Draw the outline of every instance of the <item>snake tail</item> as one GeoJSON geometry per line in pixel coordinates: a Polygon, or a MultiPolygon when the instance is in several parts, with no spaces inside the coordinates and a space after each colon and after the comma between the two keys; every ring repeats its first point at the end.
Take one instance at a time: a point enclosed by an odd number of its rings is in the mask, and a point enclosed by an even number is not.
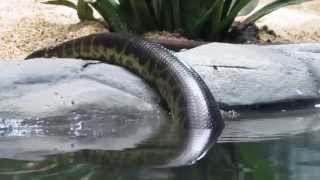
{"type": "Polygon", "coordinates": [[[167,166],[175,166],[191,164],[203,156],[216,141],[223,130],[224,126],[218,106],[211,92],[201,77],[190,66],[176,58],[171,52],[160,45],[132,35],[111,33],[101,33],[87,36],[66,42],[56,46],[39,50],[29,55],[26,59],[43,57],[48,58],[52,57],[63,58],[76,58],[102,61],[108,63],[115,64],[126,68],[135,73],[153,86],[165,100],[170,111],[171,118],[170,122],[179,127],[187,132],[185,140],[180,151],[175,158],[167,162],[167,166]]]}

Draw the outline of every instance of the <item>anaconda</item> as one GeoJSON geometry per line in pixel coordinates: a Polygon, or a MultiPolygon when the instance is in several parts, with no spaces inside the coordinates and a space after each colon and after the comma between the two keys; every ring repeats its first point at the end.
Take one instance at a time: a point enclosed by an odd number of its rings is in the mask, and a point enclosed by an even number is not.
{"type": "Polygon", "coordinates": [[[99,33],[72,40],[53,47],[46,48],[36,51],[29,55],[26,59],[43,57],[48,58],[54,57],[61,58],[74,58],[96,60],[122,66],[135,73],[149,83],[160,93],[161,97],[165,100],[170,112],[171,117],[170,122],[185,132],[185,139],[181,147],[177,153],[164,164],[164,166],[176,166],[190,164],[203,156],[216,141],[224,126],[218,106],[212,94],[207,86],[198,73],[185,63],[177,59],[169,50],[158,44],[150,42],[142,38],[125,34],[103,33],[99,33]]]}

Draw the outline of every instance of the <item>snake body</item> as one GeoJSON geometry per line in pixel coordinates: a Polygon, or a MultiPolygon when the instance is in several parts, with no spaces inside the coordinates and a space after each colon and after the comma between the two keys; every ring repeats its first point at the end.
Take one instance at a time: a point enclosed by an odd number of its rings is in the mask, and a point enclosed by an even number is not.
{"type": "Polygon", "coordinates": [[[47,48],[36,51],[29,55],[26,59],[42,57],[51,58],[49,57],[69,58],[93,59],[122,66],[126,68],[140,76],[154,87],[166,102],[171,114],[171,122],[186,132],[185,139],[180,150],[173,159],[167,162],[166,166],[176,166],[190,164],[204,155],[207,151],[216,141],[224,126],[219,109],[209,89],[199,75],[189,66],[176,58],[171,52],[160,45],[156,44],[135,36],[122,34],[104,33],[100,33],[87,36],[66,42],[54,47],[47,48]]]}

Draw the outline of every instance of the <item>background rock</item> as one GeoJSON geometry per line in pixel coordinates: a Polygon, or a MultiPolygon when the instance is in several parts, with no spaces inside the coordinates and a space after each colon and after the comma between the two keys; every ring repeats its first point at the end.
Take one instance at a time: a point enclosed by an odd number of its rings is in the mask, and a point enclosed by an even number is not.
{"type": "MultiPolygon", "coordinates": [[[[268,46],[242,45],[225,44],[217,43],[213,43],[176,54],[180,58],[193,65],[196,70],[202,75],[218,101],[229,106],[247,105],[271,103],[299,99],[314,99],[319,98],[317,78],[312,75],[309,68],[305,62],[280,51],[268,48],[268,46]]],[[[290,45],[287,49],[295,47],[295,45],[290,45]]],[[[320,59],[319,54],[317,54],[317,59],[320,59]]],[[[313,68],[317,69],[320,68],[316,66],[313,68]]]]}

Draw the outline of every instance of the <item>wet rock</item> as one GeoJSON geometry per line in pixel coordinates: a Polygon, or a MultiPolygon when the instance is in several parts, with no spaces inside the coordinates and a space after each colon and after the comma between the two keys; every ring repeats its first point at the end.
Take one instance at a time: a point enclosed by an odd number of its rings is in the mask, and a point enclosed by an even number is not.
{"type": "MultiPolygon", "coordinates": [[[[68,59],[61,60],[53,59],[37,59],[25,61],[0,61],[0,156],[8,158],[27,159],[37,159],[44,155],[87,149],[119,150],[135,147],[154,135],[164,124],[168,124],[168,115],[166,110],[159,106],[160,98],[156,92],[140,78],[121,67],[102,63],[94,64],[84,67],[85,61],[68,59]]],[[[280,136],[318,130],[320,125],[316,120],[319,114],[316,103],[319,98],[320,54],[320,44],[285,45],[273,46],[238,45],[213,43],[175,54],[192,66],[204,79],[223,109],[234,109],[240,112],[240,121],[228,122],[220,141],[248,141],[257,140],[257,137],[268,139],[276,138],[280,136]],[[289,102],[306,101],[306,105],[292,106],[289,102]],[[258,105],[266,108],[254,109],[258,105]],[[266,127],[273,127],[262,131],[266,127]]]]}
{"type": "Polygon", "coordinates": [[[158,104],[159,97],[143,80],[122,68],[117,66],[103,64],[93,65],[83,68],[85,62],[80,60],[38,60],[25,61],[0,61],[3,71],[1,71],[0,98],[0,157],[23,159],[38,159],[45,155],[86,149],[120,150],[134,147],[155,134],[167,119],[167,115],[158,104]]]}

